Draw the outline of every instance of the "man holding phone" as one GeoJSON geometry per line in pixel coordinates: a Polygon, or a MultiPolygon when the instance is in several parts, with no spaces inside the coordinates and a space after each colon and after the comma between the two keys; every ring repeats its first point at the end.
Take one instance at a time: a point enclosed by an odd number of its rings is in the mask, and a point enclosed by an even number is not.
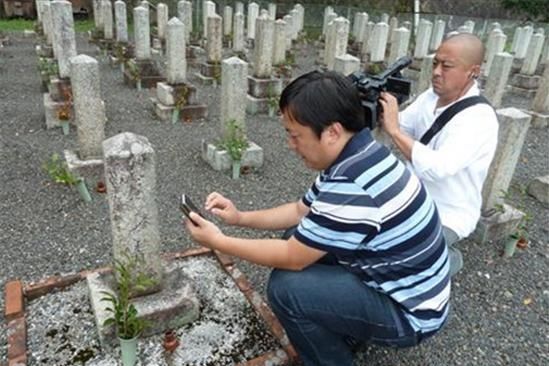
{"type": "Polygon", "coordinates": [[[287,132],[289,145],[303,160],[307,166],[320,172],[315,182],[301,200],[269,209],[254,211],[239,211],[230,200],[215,192],[206,197],[205,209],[220,218],[227,224],[260,229],[280,230],[297,225],[294,235],[287,239],[249,239],[226,236],[217,226],[192,211],[185,225],[193,239],[202,245],[255,263],[273,268],[267,290],[269,302],[305,365],[325,365],[344,366],[353,364],[353,356],[348,340],[353,339],[382,345],[403,347],[416,345],[423,339],[434,334],[443,326],[448,314],[450,284],[447,251],[436,207],[418,179],[382,145],[374,141],[366,125],[358,93],[351,81],[338,73],[313,71],[296,79],[284,89],[280,101],[283,125],[287,132]]]}

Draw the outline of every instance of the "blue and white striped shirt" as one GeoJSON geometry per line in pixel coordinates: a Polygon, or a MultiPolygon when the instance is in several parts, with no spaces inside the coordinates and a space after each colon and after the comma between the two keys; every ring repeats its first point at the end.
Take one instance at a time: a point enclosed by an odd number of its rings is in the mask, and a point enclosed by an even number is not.
{"type": "Polygon", "coordinates": [[[429,336],[441,327],[447,316],[450,291],[449,264],[447,251],[442,232],[442,228],[436,208],[420,181],[385,147],[374,140],[369,130],[365,129],[353,136],[335,162],[318,176],[315,182],[303,198],[303,202],[310,208],[309,214],[302,219],[294,235],[300,242],[336,256],[340,264],[361,278],[365,284],[389,296],[401,306],[403,317],[416,331],[429,336]]]}

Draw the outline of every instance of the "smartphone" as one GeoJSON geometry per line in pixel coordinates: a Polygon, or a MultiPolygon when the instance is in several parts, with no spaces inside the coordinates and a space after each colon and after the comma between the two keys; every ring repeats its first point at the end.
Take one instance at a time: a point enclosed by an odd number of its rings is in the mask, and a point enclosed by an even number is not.
{"type": "Polygon", "coordinates": [[[201,212],[192,202],[189,197],[188,197],[184,194],[181,195],[180,204],[180,208],[183,213],[189,218],[194,225],[196,225],[196,221],[195,223],[190,217],[190,213],[191,211],[196,213],[202,217],[204,218],[205,217],[201,212]]]}

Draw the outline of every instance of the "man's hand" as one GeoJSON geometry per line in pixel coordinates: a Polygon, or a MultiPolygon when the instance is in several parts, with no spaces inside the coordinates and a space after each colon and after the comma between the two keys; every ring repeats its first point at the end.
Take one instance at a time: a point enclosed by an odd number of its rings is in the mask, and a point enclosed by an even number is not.
{"type": "Polygon", "coordinates": [[[239,210],[237,210],[232,201],[226,198],[222,195],[216,192],[212,192],[214,193],[209,194],[206,200],[205,208],[213,214],[218,217],[222,219],[226,224],[233,225],[237,225],[240,223],[240,219],[241,215],[239,210]]]}
{"type": "Polygon", "coordinates": [[[201,245],[207,247],[211,249],[216,249],[215,243],[218,243],[223,235],[223,234],[217,226],[194,212],[191,212],[190,214],[192,221],[188,219],[185,220],[185,225],[192,238],[201,245]]]}
{"type": "Polygon", "coordinates": [[[381,92],[379,101],[383,109],[383,117],[381,125],[384,130],[392,137],[400,132],[399,117],[399,112],[397,99],[391,94],[387,92],[381,92]]]}

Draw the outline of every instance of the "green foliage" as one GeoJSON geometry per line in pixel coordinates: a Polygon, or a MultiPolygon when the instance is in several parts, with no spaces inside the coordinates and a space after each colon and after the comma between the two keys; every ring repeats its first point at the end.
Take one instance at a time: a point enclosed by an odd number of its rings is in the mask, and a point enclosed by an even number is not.
{"type": "Polygon", "coordinates": [[[249,145],[243,130],[241,126],[234,120],[229,121],[227,125],[227,136],[222,142],[220,147],[227,151],[232,161],[236,162],[242,160],[243,153],[249,145]]]}
{"type": "Polygon", "coordinates": [[[68,168],[65,162],[61,160],[59,154],[55,153],[50,157],[50,159],[43,164],[43,168],[54,182],[71,186],[76,185],[80,179],[71,172],[68,168]]]}
{"type": "MultiPolygon", "coordinates": [[[[17,18],[12,19],[0,19],[0,31],[22,31],[26,29],[32,30],[36,28],[33,20],[29,20],[17,18]]],[[[85,32],[94,28],[94,22],[92,18],[84,20],[75,20],[74,24],[76,32],[85,32]]]]}
{"type": "Polygon", "coordinates": [[[549,1],[545,0],[500,0],[503,7],[509,10],[521,12],[525,15],[527,19],[540,21],[545,22],[549,21],[549,1]]]}
{"type": "Polygon", "coordinates": [[[125,253],[123,261],[115,259],[113,267],[117,283],[117,295],[104,291],[100,292],[105,296],[100,300],[111,303],[106,309],[107,312],[112,313],[110,317],[104,321],[104,326],[114,326],[117,336],[123,339],[131,339],[141,334],[145,328],[149,325],[147,320],[138,317],[138,311],[131,302],[131,296],[137,292],[143,291],[152,286],[156,285],[156,281],[145,273],[138,271],[139,266],[144,262],[143,258],[125,253]]]}
{"type": "Polygon", "coordinates": [[[48,78],[53,75],[58,75],[58,66],[57,62],[53,59],[46,58],[44,57],[40,57],[38,61],[38,68],[41,74],[48,77],[48,78]]]}

